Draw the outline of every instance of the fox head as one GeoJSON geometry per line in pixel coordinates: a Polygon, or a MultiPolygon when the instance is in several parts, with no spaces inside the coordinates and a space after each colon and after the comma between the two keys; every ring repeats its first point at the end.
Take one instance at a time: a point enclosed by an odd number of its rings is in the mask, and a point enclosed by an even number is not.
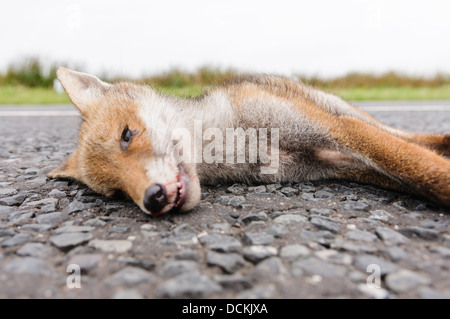
{"type": "Polygon", "coordinates": [[[77,72],[64,68],[58,68],[57,76],[72,102],[81,113],[82,121],[77,148],[65,163],[48,174],[49,178],[66,178],[79,180],[98,193],[109,196],[120,190],[129,196],[144,212],[154,215],[158,215],[173,209],[185,211],[194,207],[200,201],[200,185],[195,165],[178,162],[173,153],[172,131],[178,127],[184,127],[183,118],[178,113],[180,106],[173,101],[158,94],[150,88],[129,83],[108,84],[94,76],[77,72]]]}

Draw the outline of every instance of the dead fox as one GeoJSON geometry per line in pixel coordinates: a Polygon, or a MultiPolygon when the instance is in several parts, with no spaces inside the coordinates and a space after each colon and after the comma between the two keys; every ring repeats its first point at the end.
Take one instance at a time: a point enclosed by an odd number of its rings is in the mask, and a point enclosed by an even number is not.
{"type": "MultiPolygon", "coordinates": [[[[173,210],[186,211],[191,209],[200,201],[200,183],[211,184],[227,182],[262,183],[309,181],[323,179],[342,179],[423,196],[441,205],[450,207],[450,161],[444,156],[450,156],[450,135],[427,135],[408,133],[384,125],[338,97],[285,78],[273,76],[246,77],[216,88],[196,99],[182,99],[166,96],[149,87],[126,82],[114,84],[105,83],[94,76],[59,67],[57,75],[71,100],[81,113],[82,121],[77,149],[63,165],[48,174],[50,178],[72,178],[80,181],[96,192],[108,196],[121,189],[146,213],[157,215],[173,210]],[[236,161],[239,152],[220,149],[229,130],[238,129],[244,134],[244,143],[254,139],[249,132],[277,129],[276,147],[270,149],[269,157],[277,160],[276,170],[264,174],[262,169],[267,166],[260,153],[254,161],[254,150],[249,148],[240,153],[245,161],[236,161]],[[185,155],[191,152],[202,155],[209,154],[215,160],[180,161],[180,154],[185,155]],[[203,137],[199,144],[184,137],[197,134],[203,137]],[[183,133],[175,139],[173,132],[181,128],[183,133]]],[[[270,144],[276,139],[271,135],[264,140],[270,144]]],[[[235,134],[236,139],[243,134],[235,134]]],[[[261,148],[263,143],[256,145],[261,148]]]]}

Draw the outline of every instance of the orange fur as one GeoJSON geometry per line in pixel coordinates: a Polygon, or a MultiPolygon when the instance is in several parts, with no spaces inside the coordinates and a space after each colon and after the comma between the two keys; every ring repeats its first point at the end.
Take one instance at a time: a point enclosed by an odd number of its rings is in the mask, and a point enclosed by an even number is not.
{"type": "Polygon", "coordinates": [[[223,181],[266,182],[297,181],[304,179],[339,178],[425,196],[440,204],[450,207],[450,161],[443,156],[450,156],[450,135],[428,135],[408,133],[388,127],[378,122],[369,115],[334,96],[282,78],[269,76],[244,79],[213,90],[203,97],[196,100],[172,99],[159,95],[151,89],[127,83],[111,85],[103,82],[93,76],[60,68],[57,74],[72,101],[79,110],[83,120],[80,131],[78,148],[64,164],[49,173],[52,178],[73,178],[81,181],[98,193],[110,195],[116,190],[123,190],[145,211],[144,199],[147,190],[154,184],[163,185],[167,196],[167,205],[157,213],[166,212],[177,204],[177,199],[181,193],[185,197],[181,209],[188,210],[200,200],[200,180],[216,183],[223,181]],[[170,130],[177,129],[176,125],[192,128],[192,121],[198,119],[225,130],[224,123],[237,127],[279,127],[281,134],[280,148],[277,152],[281,164],[277,173],[269,176],[258,174],[259,164],[199,164],[174,162],[166,150],[173,142],[170,138],[170,130]],[[127,126],[132,133],[131,141],[125,148],[121,146],[122,133],[127,126]]]}

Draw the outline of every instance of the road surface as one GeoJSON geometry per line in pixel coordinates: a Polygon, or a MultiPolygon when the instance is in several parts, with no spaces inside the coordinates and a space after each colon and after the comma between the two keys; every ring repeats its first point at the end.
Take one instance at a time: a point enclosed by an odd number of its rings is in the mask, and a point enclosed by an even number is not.
{"type": "MultiPolygon", "coordinates": [[[[276,185],[219,185],[203,187],[202,201],[192,212],[166,215],[156,218],[144,215],[134,204],[122,199],[108,199],[95,194],[82,185],[68,181],[48,180],[45,174],[63,161],[75,149],[80,118],[74,108],[69,106],[1,106],[0,114],[0,298],[30,297],[35,298],[191,298],[315,298],[324,297],[361,298],[450,298],[450,212],[423,200],[406,195],[351,183],[332,181],[276,185]]],[[[358,103],[361,107],[383,123],[407,130],[421,132],[450,133],[450,101],[438,102],[420,102],[358,103]]]]}

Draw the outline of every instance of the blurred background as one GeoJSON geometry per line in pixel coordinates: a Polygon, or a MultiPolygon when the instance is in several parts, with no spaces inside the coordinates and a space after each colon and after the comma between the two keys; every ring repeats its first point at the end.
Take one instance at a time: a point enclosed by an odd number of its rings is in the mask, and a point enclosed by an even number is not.
{"type": "Polygon", "coordinates": [[[110,81],[129,79],[148,84],[170,94],[181,96],[195,96],[208,87],[244,73],[274,73],[301,80],[351,100],[450,100],[450,2],[442,0],[399,0],[395,1],[343,0],[292,1],[236,0],[166,0],[162,1],[118,0],[39,0],[16,0],[3,3],[0,12],[1,39],[0,62],[0,104],[67,103],[68,98],[53,88],[56,68],[62,65],[93,74],[110,81]]]}

